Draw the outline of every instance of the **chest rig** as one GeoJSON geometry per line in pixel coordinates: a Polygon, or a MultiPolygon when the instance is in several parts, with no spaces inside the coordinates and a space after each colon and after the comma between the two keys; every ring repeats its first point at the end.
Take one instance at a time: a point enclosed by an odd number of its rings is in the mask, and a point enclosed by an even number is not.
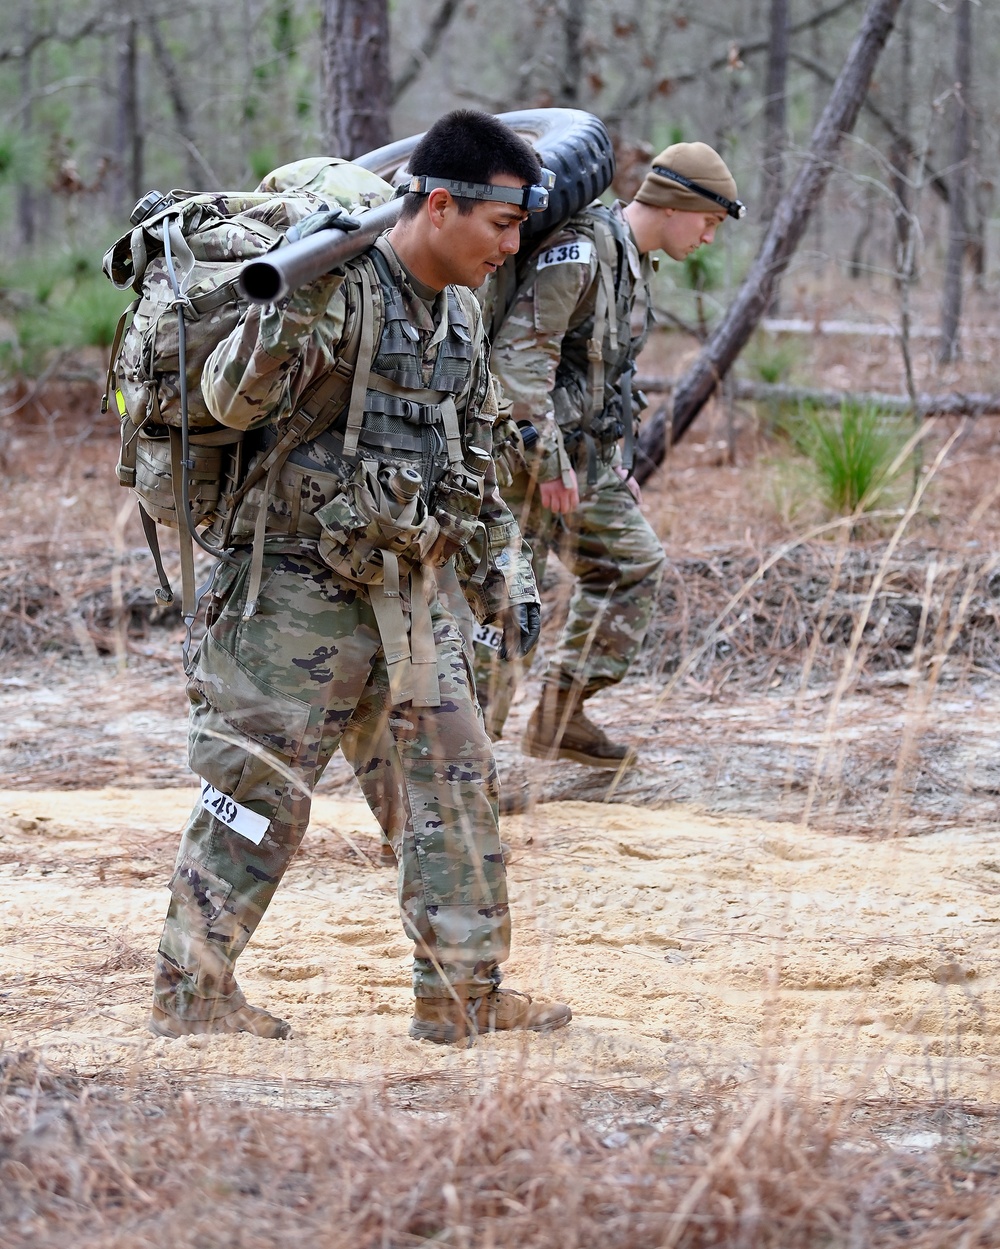
{"type": "MultiPolygon", "coordinates": [[[[570,327],[564,335],[553,397],[557,418],[580,412],[578,433],[571,428],[562,432],[570,453],[585,453],[589,481],[595,481],[597,461],[610,461],[620,438],[624,435],[623,462],[630,469],[633,456],[634,429],[631,395],[632,359],[645,340],[647,325],[634,342],[631,333],[631,318],[636,277],[630,265],[628,227],[616,213],[601,208],[585,210],[578,220],[580,234],[592,239],[598,259],[597,288],[594,312],[578,325],[570,327]]],[[[643,267],[639,280],[647,283],[646,309],[649,305],[647,276],[643,267]]]]}
{"type": "Polygon", "coordinates": [[[483,394],[470,394],[461,420],[455,400],[469,388],[476,359],[472,320],[455,287],[438,297],[439,324],[428,341],[410,321],[386,252],[389,244],[379,239],[369,253],[352,267],[347,279],[346,339],[339,361],[308,391],[282,434],[270,427],[263,431],[255,473],[267,463],[266,480],[248,491],[230,533],[233,543],[253,538],[246,615],[256,611],[265,547],[290,538],[316,542],[321,559],[346,579],[366,586],[379,624],[394,703],[411,700],[418,705],[438,705],[437,669],[424,568],[442,565],[477,536],[489,455],[488,429],[475,445],[488,376],[482,378],[483,394]],[[300,436],[283,452],[280,446],[296,426],[300,436]]]}

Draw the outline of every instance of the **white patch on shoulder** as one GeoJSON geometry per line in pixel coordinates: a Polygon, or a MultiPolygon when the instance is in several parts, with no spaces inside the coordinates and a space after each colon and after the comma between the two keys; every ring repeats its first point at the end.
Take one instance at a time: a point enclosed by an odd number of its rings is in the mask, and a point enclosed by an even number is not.
{"type": "Polygon", "coordinates": [[[566,241],[551,247],[541,253],[536,262],[536,268],[540,270],[553,265],[569,263],[589,264],[592,250],[592,244],[590,240],[579,238],[566,241]]]}
{"type": "Polygon", "coordinates": [[[261,815],[236,802],[202,779],[201,792],[201,805],[218,820],[254,844],[259,845],[271,822],[269,818],[261,815]]]}

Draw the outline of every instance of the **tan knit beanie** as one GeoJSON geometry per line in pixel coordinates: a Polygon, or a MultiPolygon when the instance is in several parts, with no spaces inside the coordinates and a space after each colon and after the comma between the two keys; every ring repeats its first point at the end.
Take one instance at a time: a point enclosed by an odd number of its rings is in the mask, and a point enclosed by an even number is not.
{"type": "Polygon", "coordinates": [[[655,172],[656,165],[671,170],[731,201],[737,201],[737,188],[734,178],[723,160],[713,148],[702,142],[674,144],[659,154],[652,163],[653,167],[646,175],[635,197],[638,202],[659,208],[671,208],[692,212],[725,211],[720,205],[655,172]]]}

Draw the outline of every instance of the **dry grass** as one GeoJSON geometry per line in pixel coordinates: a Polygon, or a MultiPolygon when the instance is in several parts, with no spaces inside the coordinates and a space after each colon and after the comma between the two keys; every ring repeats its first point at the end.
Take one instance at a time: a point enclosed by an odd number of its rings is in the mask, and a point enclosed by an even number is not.
{"type": "MultiPolygon", "coordinates": [[[[643,1093],[644,1120],[631,1119],[628,1093],[608,1116],[608,1091],[517,1079],[437,1096],[437,1111],[410,1109],[390,1082],[324,1114],[259,1108],[136,1081],[132,1088],[114,1088],[49,1073],[36,1055],[7,1053],[0,1060],[0,1242],[8,1249],[76,1244],[103,1248],[225,1246],[256,1249],[299,1242],[322,1249],[422,1245],[690,1249],[814,1249],[818,1246],[986,1249],[1000,1238],[1000,1203],[996,1188],[1000,1150],[984,1129],[996,1125],[959,1116],[962,1126],[920,1141],[904,1108],[895,1108],[891,1126],[863,1122],[872,1116],[862,1102],[817,1106],[778,1079],[746,1098],[717,1091],[677,1099],[643,1093]]],[[[940,1125],[948,1115],[924,1107],[917,1123],[940,1125]]]]}
{"type": "Polygon", "coordinates": [[[885,543],[841,547],[816,542],[803,544],[772,564],[758,580],[762,555],[744,550],[716,550],[707,556],[681,558],[670,563],[661,593],[659,609],[646,643],[646,665],[650,673],[675,671],[698,647],[702,651],[689,671],[697,680],[718,686],[735,680],[749,689],[766,688],[786,677],[820,684],[839,674],[860,621],[860,644],[853,663],[855,678],[910,667],[922,643],[927,665],[942,652],[933,643],[948,644],[949,657],[962,659],[966,667],[987,674],[1000,674],[1000,560],[990,554],[937,558],[922,547],[914,546],[886,560],[885,543]],[[721,608],[732,601],[735,605],[720,617],[721,608]]]}

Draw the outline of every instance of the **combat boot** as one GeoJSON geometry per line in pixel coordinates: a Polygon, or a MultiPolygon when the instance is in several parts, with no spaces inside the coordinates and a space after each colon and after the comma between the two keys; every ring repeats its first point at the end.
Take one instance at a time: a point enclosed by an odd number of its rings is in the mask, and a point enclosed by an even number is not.
{"type": "Polygon", "coordinates": [[[550,1032],[568,1024],[572,1017],[571,1007],[562,1003],[535,1003],[530,995],[511,990],[497,989],[479,998],[462,1000],[451,998],[416,998],[413,1018],[409,1026],[409,1036],[413,1039],[429,1041],[440,1044],[452,1044],[481,1034],[515,1029],[550,1032]]]}
{"type": "Polygon", "coordinates": [[[585,716],[578,690],[547,686],[543,690],[538,704],[530,716],[521,744],[524,753],[533,757],[549,760],[562,759],[597,768],[617,769],[634,761],[635,753],[631,746],[611,741],[604,732],[585,716]]]}
{"type": "Polygon", "coordinates": [[[154,1035],[171,1038],[187,1035],[250,1033],[268,1039],[285,1039],[291,1036],[291,1027],[289,1023],[261,1009],[245,1003],[235,1011],[219,1018],[204,1020],[186,1020],[170,1014],[157,1005],[153,1006],[146,1025],[154,1035]]]}

